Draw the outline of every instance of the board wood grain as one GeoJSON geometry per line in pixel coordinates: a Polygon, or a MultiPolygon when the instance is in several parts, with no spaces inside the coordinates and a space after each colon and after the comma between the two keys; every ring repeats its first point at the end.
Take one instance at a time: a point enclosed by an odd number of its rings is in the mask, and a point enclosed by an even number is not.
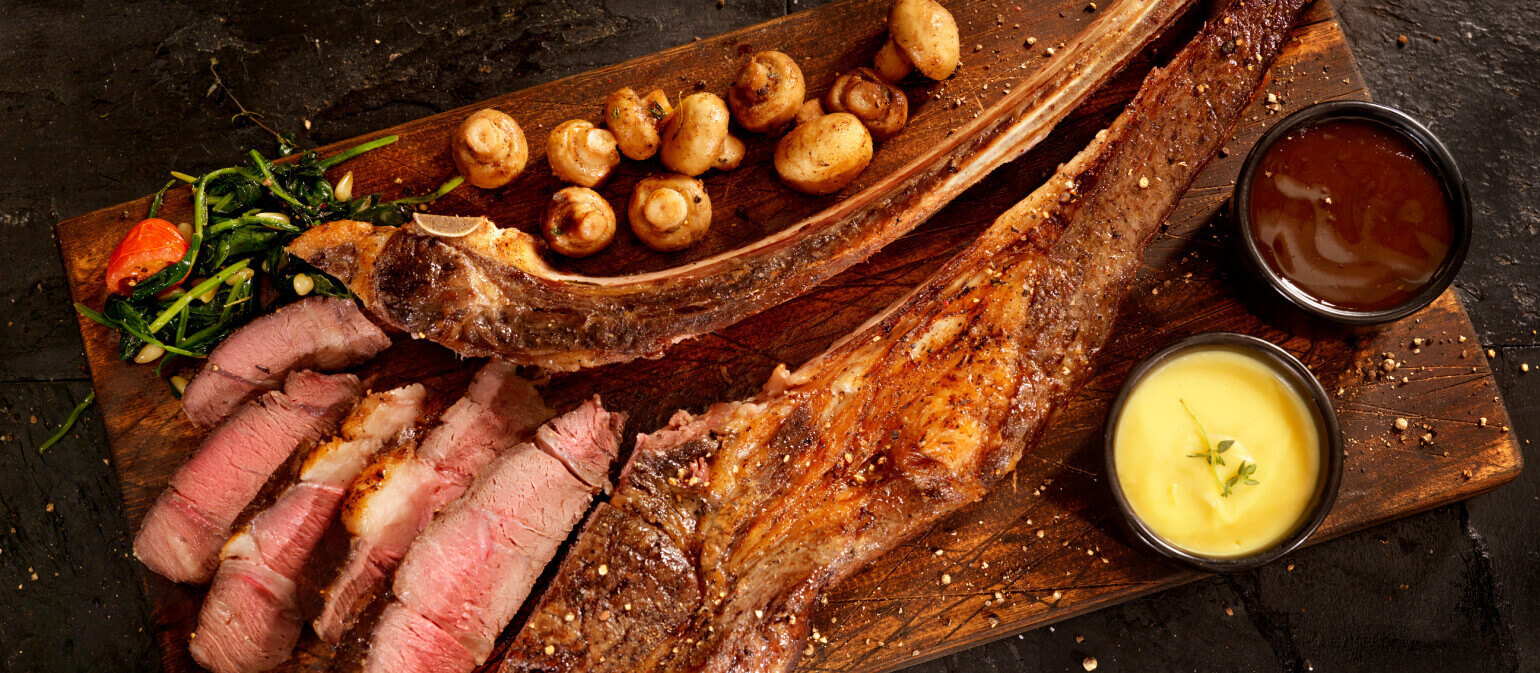
{"type": "MultiPolygon", "coordinates": [[[[1368,97],[1331,7],[1322,0],[1307,10],[1265,86],[1279,102],[1256,101],[1225,153],[1206,170],[1147,253],[1143,272],[1125,301],[1115,335],[1096,361],[1096,376],[1059,416],[1044,441],[993,494],[890,553],[837,589],[816,612],[816,637],[801,671],[888,671],[1181,583],[1198,576],[1128,546],[1102,476],[1099,439],[1109,399],[1135,361],[1175,339],[1202,331],[1233,330],[1268,338],[1299,356],[1332,392],[1347,439],[1346,471],[1337,504],[1316,541],[1493,489],[1518,475],[1522,460],[1490,372],[1460,302],[1452,292],[1411,318],[1379,330],[1347,331],[1293,314],[1252,286],[1223,211],[1244,154],[1267,127],[1291,110],[1322,100],[1368,97]],[[1393,372],[1381,367],[1385,353],[1400,364],[1393,372]],[[1396,418],[1409,419],[1408,431],[1393,431],[1396,418]]],[[[1132,96],[1144,74],[1181,45],[1211,8],[1203,6],[1022,159],[1003,167],[909,235],[821,287],[728,329],[677,346],[664,358],[554,376],[541,390],[558,409],[595,393],[631,416],[628,433],[655,430],[673,410],[753,395],[777,362],[794,366],[813,356],[925,278],[1103,128],[1132,96]]],[[[531,229],[544,200],[558,187],[541,157],[548,131],[566,118],[597,118],[603,97],[620,86],[662,88],[674,98],[698,90],[722,92],[748,54],[770,47],[787,52],[802,64],[811,94],[824,90],[838,72],[867,63],[880,43],[887,0],[849,0],[412,122],[325,149],[324,154],[372,137],[398,133],[400,142],[334,170],[355,172],[355,193],[382,192],[388,199],[429,190],[455,174],[447,153],[447,133],[475,108],[498,107],[518,117],[531,141],[531,171],[507,189],[487,191],[462,188],[433,206],[436,213],[488,215],[502,225],[531,229]]],[[[1096,16],[1084,1],[1027,0],[1018,4],[951,3],[962,33],[964,61],[958,75],[943,83],[905,83],[913,104],[909,128],[880,147],[872,166],[844,195],[893,170],[966,122],[1041,65],[1047,48],[1070,38],[1096,16]]],[[[111,332],[82,319],[81,326],[130,523],[137,523],[199,437],[149,367],[120,364],[111,332]]],[[[717,211],[709,238],[682,254],[652,253],[624,231],[604,254],[562,266],[585,273],[613,274],[666,268],[753,241],[838,200],[797,195],[780,186],[768,164],[772,142],[751,137],[743,168],[705,178],[717,211]]],[[[101,279],[108,251],[148,206],[148,197],[63,222],[56,229],[74,299],[96,307],[105,299],[101,279]]],[[[430,344],[403,342],[361,372],[378,387],[421,378],[451,396],[474,366],[430,344]]],[[[166,671],[197,671],[185,649],[202,593],[145,573],[166,671]]],[[[626,162],[602,193],[621,204],[638,178],[661,168],[652,162],[626,162]]],[[[285,670],[324,670],[335,654],[309,636],[285,670]]],[[[164,215],[174,221],[189,217],[186,189],[169,194],[164,215]]]]}

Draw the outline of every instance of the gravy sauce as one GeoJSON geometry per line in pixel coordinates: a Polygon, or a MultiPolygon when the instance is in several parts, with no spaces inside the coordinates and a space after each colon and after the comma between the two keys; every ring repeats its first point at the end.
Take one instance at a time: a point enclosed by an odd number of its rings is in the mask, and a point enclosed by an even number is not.
{"type": "Polygon", "coordinates": [[[1395,131],[1370,120],[1343,119],[1302,126],[1278,141],[1268,150],[1253,179],[1250,196],[1251,233],[1270,268],[1299,289],[1325,303],[1347,310],[1370,311],[1389,309],[1410,299],[1430,282],[1450,251],[1454,235],[1449,199],[1431,162],[1419,147],[1395,131]]]}

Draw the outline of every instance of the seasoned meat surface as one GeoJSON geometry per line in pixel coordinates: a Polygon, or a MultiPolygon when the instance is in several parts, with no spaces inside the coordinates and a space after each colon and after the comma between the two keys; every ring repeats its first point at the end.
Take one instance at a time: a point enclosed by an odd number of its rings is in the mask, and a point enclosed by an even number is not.
{"type": "Polygon", "coordinates": [[[1135,100],[1108,130],[1032,195],[1006,213],[975,243],[889,311],[792,374],[778,373],[754,401],[718,405],[701,416],[678,415],[669,427],[640,440],[610,504],[590,520],[549,591],[513,644],[502,671],[753,672],[787,671],[797,663],[809,632],[811,607],[819,594],[940,518],[984,496],[1039,439],[1059,406],[1068,401],[1104,342],[1145,248],[1193,180],[1230,134],[1278,51],[1304,0],[1236,0],[1165,68],[1149,75],[1135,100]]]}

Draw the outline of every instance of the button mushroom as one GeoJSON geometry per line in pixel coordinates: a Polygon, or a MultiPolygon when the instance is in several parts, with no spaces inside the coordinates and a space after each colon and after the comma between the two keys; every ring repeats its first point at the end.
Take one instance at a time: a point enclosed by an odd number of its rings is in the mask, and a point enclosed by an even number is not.
{"type": "Polygon", "coordinates": [[[946,79],[954,73],[959,60],[960,43],[957,25],[951,13],[935,0],[896,0],[889,13],[888,26],[891,39],[899,51],[926,77],[936,80],[946,79]]]}
{"type": "Polygon", "coordinates": [[[908,76],[913,70],[913,64],[909,58],[890,36],[874,57],[874,67],[883,78],[890,82],[899,82],[908,76]]]}
{"type": "Polygon", "coordinates": [[[541,230],[549,246],[562,255],[578,258],[590,256],[608,246],[613,239],[616,229],[616,216],[610,205],[599,193],[587,187],[569,186],[556,192],[548,203],[543,214],[541,230]]]}
{"type": "Polygon", "coordinates": [[[594,187],[603,183],[620,161],[616,138],[610,131],[598,128],[586,120],[569,120],[559,125],[551,132],[547,146],[547,155],[553,174],[563,181],[587,187],[594,187]]]}
{"type": "Polygon", "coordinates": [[[482,109],[468,116],[451,139],[452,156],[461,175],[474,186],[482,188],[495,188],[504,186],[515,178],[524,170],[528,160],[528,145],[523,131],[511,116],[495,109],[482,109]]]}
{"type": "Polygon", "coordinates": [[[742,140],[729,134],[724,140],[721,151],[713,167],[720,170],[729,171],[736,169],[740,164],[746,153],[746,145],[742,140]]]}
{"type": "Polygon", "coordinates": [[[806,93],[804,78],[800,69],[792,58],[778,51],[765,51],[756,54],[742,66],[728,94],[728,101],[734,117],[743,128],[751,132],[760,133],[777,130],[792,121],[806,93]]]}
{"type": "Polygon", "coordinates": [[[837,78],[824,97],[824,107],[831,112],[847,112],[853,114],[863,122],[876,140],[884,140],[898,133],[906,123],[908,115],[907,99],[902,91],[884,79],[875,71],[869,68],[858,68],[837,78]]]}
{"type": "Polygon", "coordinates": [[[674,112],[666,94],[660,90],[654,90],[644,98],[640,97],[631,88],[622,88],[612,93],[606,101],[604,118],[606,125],[614,135],[621,151],[625,156],[634,160],[644,160],[653,156],[659,148],[661,130],[674,112]]]}
{"type": "Polygon", "coordinates": [[[822,116],[797,126],[777,143],[774,156],[774,164],[780,179],[791,188],[810,194],[828,194],[839,190],[848,184],[865,169],[872,157],[873,143],[871,135],[860,119],[849,113],[837,112],[822,116]]]}
{"type": "Polygon", "coordinates": [[[737,166],[743,155],[744,143],[728,134],[729,114],[725,102],[714,94],[703,92],[693,94],[683,99],[672,117],[664,127],[661,150],[661,162],[672,171],[694,177],[712,168],[728,170],[737,166]]]}
{"type": "Polygon", "coordinates": [[[820,101],[816,98],[806,100],[799,108],[795,117],[795,124],[800,125],[823,116],[825,112],[820,101]]]}
{"type": "Polygon", "coordinates": [[[709,228],[711,217],[711,204],[702,182],[692,177],[678,174],[663,174],[645,178],[637,183],[628,207],[628,219],[633,232],[647,245],[655,250],[667,252],[683,249],[703,237],[709,228]]]}

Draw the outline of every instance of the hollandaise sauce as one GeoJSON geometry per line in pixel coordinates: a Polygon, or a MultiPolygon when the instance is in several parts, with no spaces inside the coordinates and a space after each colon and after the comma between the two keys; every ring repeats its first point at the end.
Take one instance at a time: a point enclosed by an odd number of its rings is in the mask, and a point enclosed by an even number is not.
{"type": "Polygon", "coordinates": [[[1116,421],[1113,449],[1117,483],[1134,513],[1155,535],[1195,555],[1218,558],[1245,556],[1269,549],[1291,535],[1303,521],[1319,487],[1323,440],[1312,404],[1271,361],[1240,347],[1198,346],[1167,358],[1135,383],[1116,421]]]}

